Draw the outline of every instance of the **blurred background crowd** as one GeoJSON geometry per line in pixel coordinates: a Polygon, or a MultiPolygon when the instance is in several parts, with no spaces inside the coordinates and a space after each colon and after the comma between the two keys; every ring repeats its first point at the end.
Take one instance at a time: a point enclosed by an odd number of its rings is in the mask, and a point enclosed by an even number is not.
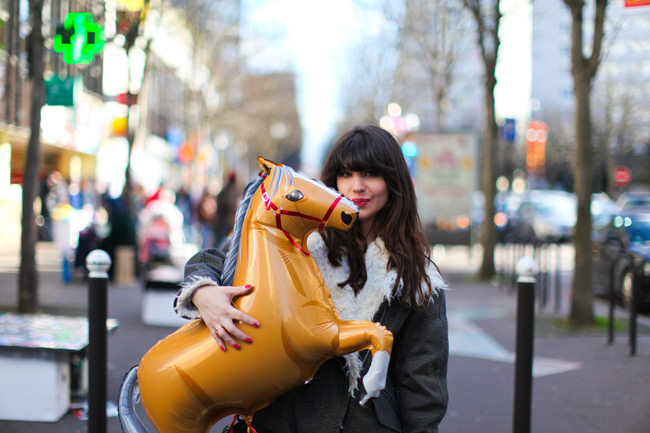
{"type": "MultiPolygon", "coordinates": [[[[56,170],[43,179],[35,205],[38,242],[55,242],[63,254],[63,267],[66,280],[87,274],[85,259],[89,252],[98,248],[107,252],[115,265],[118,249],[126,253],[123,259],[131,261],[126,272],[133,272],[136,277],[158,265],[180,263],[199,248],[223,247],[233,227],[235,214],[243,188],[238,184],[236,172],[228,172],[221,189],[215,192],[205,189],[199,194],[193,196],[185,186],[173,191],[163,183],[151,194],[146,194],[142,187],[135,187],[132,196],[134,207],[129,209],[123,196],[113,197],[107,192],[99,193],[92,182],[84,182],[80,185],[68,181],[56,170]]],[[[109,275],[114,277],[114,266],[110,266],[109,275]]]]}

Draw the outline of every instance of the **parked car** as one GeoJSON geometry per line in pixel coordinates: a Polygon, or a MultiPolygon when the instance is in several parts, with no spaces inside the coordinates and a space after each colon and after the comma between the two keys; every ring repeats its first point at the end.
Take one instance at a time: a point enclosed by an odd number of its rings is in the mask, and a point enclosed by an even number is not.
{"type": "Polygon", "coordinates": [[[575,195],[566,191],[552,190],[532,190],[527,192],[521,200],[518,208],[510,223],[510,234],[514,243],[555,243],[568,242],[572,238],[577,217],[577,204],[575,195]]]}
{"type": "Polygon", "coordinates": [[[613,215],[620,211],[620,208],[606,193],[603,192],[599,193],[594,193],[592,196],[591,208],[592,214],[592,222],[594,230],[600,230],[604,226],[610,222],[613,215]]]}
{"type": "Polygon", "coordinates": [[[620,195],[615,204],[622,209],[629,209],[637,207],[650,207],[650,191],[629,191],[620,195]]]}
{"type": "Polygon", "coordinates": [[[593,281],[595,294],[609,295],[609,288],[613,289],[616,300],[629,307],[632,298],[633,273],[636,265],[641,267],[641,280],[640,297],[637,304],[638,310],[642,312],[650,312],[650,206],[623,210],[613,215],[609,223],[595,232],[592,240],[594,264],[593,281]]]}
{"type": "MultiPolygon", "coordinates": [[[[511,241],[517,243],[558,243],[567,242],[572,239],[575,225],[577,220],[577,199],[575,194],[559,190],[531,190],[517,200],[518,206],[515,212],[511,212],[508,219],[509,223],[506,233],[511,241]]],[[[606,193],[594,193],[591,198],[591,205],[592,223],[595,228],[600,228],[609,222],[613,214],[621,210],[606,193]]]]}

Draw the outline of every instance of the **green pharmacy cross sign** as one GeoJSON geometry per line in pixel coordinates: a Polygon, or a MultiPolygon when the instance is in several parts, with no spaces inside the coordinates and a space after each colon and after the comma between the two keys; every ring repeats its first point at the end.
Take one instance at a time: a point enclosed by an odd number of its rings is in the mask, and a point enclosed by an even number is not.
{"type": "Polygon", "coordinates": [[[102,27],[95,23],[93,15],[89,13],[69,13],[67,16],[63,25],[57,26],[57,30],[54,37],[53,46],[54,51],[62,53],[64,62],[70,64],[88,64],[92,62],[94,55],[99,53],[104,48],[104,31],[102,27]]]}

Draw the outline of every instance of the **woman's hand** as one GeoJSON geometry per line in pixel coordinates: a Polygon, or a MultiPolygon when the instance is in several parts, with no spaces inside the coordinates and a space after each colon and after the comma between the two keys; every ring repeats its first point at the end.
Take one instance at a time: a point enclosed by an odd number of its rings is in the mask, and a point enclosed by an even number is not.
{"type": "Polygon", "coordinates": [[[192,301],[199,311],[203,320],[222,351],[226,351],[226,344],[229,344],[238,350],[242,349],[237,340],[252,343],[252,339],[240,329],[236,325],[237,322],[245,323],[251,326],[259,327],[259,323],[253,318],[236,308],[232,304],[232,299],[237,296],[249,293],[253,289],[251,285],[234,287],[230,286],[217,286],[215,283],[198,288],[194,294],[192,301]]]}

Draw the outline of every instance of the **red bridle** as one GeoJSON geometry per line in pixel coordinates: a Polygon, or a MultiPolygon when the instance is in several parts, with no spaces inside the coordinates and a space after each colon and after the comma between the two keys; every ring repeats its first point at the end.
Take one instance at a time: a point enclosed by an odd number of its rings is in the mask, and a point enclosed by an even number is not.
{"type": "MultiPolygon", "coordinates": [[[[318,222],[319,224],[319,230],[323,229],[334,209],[339,202],[343,197],[342,193],[333,201],[323,218],[318,218],[310,215],[306,215],[299,212],[285,210],[277,207],[270,198],[265,188],[264,183],[262,183],[261,186],[262,196],[267,210],[273,210],[276,217],[276,225],[285,235],[289,241],[305,255],[309,255],[309,253],[301,248],[287,231],[282,228],[282,223],[281,216],[285,215],[318,222]]],[[[261,173],[260,176],[266,178],[266,174],[261,173]]]]}

